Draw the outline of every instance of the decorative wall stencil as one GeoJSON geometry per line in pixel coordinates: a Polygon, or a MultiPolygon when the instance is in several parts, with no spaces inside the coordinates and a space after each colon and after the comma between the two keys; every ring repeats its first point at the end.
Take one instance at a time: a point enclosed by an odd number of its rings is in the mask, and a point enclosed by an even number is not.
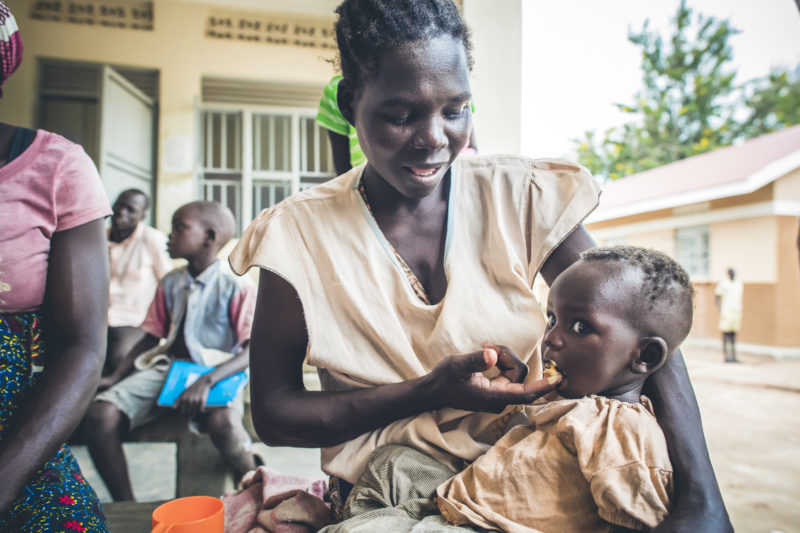
{"type": "Polygon", "coordinates": [[[328,49],[335,49],[336,45],[332,19],[305,19],[293,18],[284,14],[258,13],[231,13],[213,12],[207,17],[205,33],[206,37],[213,39],[311,48],[328,49]]]}
{"type": "Polygon", "coordinates": [[[153,9],[153,1],[103,0],[36,0],[33,4],[31,10],[31,18],[50,21],[106,27],[128,29],[152,31],[154,18],[153,9]]]}

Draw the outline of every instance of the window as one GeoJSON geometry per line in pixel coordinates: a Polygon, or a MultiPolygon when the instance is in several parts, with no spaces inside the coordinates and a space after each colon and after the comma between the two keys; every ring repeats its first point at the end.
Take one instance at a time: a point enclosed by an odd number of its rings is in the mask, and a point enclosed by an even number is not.
{"type": "Polygon", "coordinates": [[[692,278],[702,277],[709,277],[709,226],[695,226],[697,227],[681,228],[676,231],[676,259],[687,271],[692,278]]]}
{"type": "Polygon", "coordinates": [[[221,202],[234,212],[239,230],[246,226],[260,211],[277,203],[294,193],[330,179],[335,175],[331,153],[326,131],[315,123],[316,110],[257,107],[209,107],[201,110],[201,172],[200,181],[203,199],[221,202]]]}

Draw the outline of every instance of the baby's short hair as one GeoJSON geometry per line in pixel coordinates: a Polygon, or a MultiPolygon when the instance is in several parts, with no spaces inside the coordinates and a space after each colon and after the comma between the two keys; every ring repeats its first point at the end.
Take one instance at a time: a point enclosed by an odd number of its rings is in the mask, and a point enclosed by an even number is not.
{"type": "Polygon", "coordinates": [[[688,273],[678,262],[668,255],[657,250],[633,246],[611,246],[594,248],[584,251],[581,255],[582,260],[589,262],[599,261],[624,263],[640,272],[642,276],[639,298],[642,303],[647,303],[649,307],[644,310],[658,315],[661,320],[669,320],[673,326],[677,326],[671,335],[665,336],[675,350],[688,334],[692,323],[694,289],[688,273]]]}

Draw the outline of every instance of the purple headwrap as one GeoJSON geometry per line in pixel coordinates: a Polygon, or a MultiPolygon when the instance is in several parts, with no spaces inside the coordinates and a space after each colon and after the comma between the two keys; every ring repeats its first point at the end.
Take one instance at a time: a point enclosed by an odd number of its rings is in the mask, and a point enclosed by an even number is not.
{"type": "Polygon", "coordinates": [[[8,8],[2,0],[0,0],[0,96],[2,96],[2,85],[11,74],[16,70],[22,59],[23,46],[15,19],[8,8]]]}

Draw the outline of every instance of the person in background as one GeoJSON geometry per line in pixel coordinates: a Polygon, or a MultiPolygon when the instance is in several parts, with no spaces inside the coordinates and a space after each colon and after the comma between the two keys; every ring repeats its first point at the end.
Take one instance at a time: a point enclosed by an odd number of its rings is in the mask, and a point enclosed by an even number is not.
{"type": "Polygon", "coordinates": [[[737,278],[734,268],[729,268],[727,272],[728,278],[723,280],[715,288],[715,302],[719,309],[719,328],[722,334],[722,346],[725,362],[739,362],[736,353],[736,335],[741,327],[742,315],[743,285],[737,278]]]}
{"type": "Polygon", "coordinates": [[[145,333],[138,327],[144,319],[160,279],[174,267],[167,252],[167,238],[162,232],[143,223],[149,204],[148,196],[139,189],[129,189],[121,192],[112,207],[111,225],[107,232],[110,269],[107,352],[103,375],[108,375],[117,367],[125,356],[145,333]]]}
{"type": "Polygon", "coordinates": [[[181,394],[173,407],[183,415],[192,418],[211,439],[238,477],[255,468],[251,439],[242,423],[243,403],[228,407],[206,408],[205,404],[210,388],[219,381],[247,368],[255,289],[248,279],[235,277],[217,257],[218,251],[234,236],[235,220],[229,209],[216,202],[197,201],[184,205],[174,213],[168,243],[170,257],[187,259],[188,264],[169,273],[161,280],[141,328],[146,334],[130,351],[114,372],[100,381],[100,391],[88,409],[82,429],[95,465],[115,501],[134,499],[122,444],[122,435],[165,414],[169,410],[156,404],[173,360],[186,360],[216,368],[200,377],[181,394]]]}
{"type": "MultiPolygon", "coordinates": [[[[334,166],[337,175],[343,174],[352,168],[367,161],[359,144],[356,129],[340,112],[338,104],[338,89],[339,83],[342,79],[342,75],[335,75],[326,86],[319,104],[316,120],[318,124],[327,130],[331,148],[334,166]]],[[[469,141],[462,153],[472,155],[477,154],[477,144],[474,129],[470,133],[469,141]]],[[[474,106],[471,101],[471,111],[474,112],[474,106]]]]}
{"type": "MultiPolygon", "coordinates": [[[[251,407],[255,429],[268,445],[321,447],[322,469],[332,477],[331,509],[340,509],[374,449],[384,444],[410,445],[456,471],[478,458],[501,437],[511,417],[553,387],[545,380],[524,381],[530,361],[535,375],[541,365],[535,351],[546,324],[530,286],[539,271],[548,284],[596,243],[581,224],[599,201],[599,186],[584,167],[562,160],[490,155],[459,157],[472,132],[469,31],[451,0],[345,0],[337,9],[336,31],[342,75],[336,96],[341,113],[355,128],[367,162],[336,178],[292,196],[259,214],[244,232],[229,260],[239,275],[256,265],[260,273],[251,349],[251,407]],[[305,358],[320,373],[321,392],[304,388],[301,369],[305,358]],[[497,358],[488,360],[481,346],[492,346],[497,358]]],[[[677,352],[644,383],[667,441],[676,474],[675,507],[657,530],[671,533],[731,531],[731,527],[707,451],[698,408],[682,355],[677,352]]]]}
{"type": "MultiPolygon", "coordinates": [[[[96,494],[84,478],[65,441],[78,424],[98,385],[105,353],[108,294],[108,258],[105,245],[104,220],[111,212],[96,167],[81,147],[56,134],[0,123],[0,484],[0,532],[37,533],[48,531],[107,531],[105,517],[96,494]]],[[[0,0],[0,88],[22,59],[22,43],[15,20],[6,5],[0,0]]]]}

